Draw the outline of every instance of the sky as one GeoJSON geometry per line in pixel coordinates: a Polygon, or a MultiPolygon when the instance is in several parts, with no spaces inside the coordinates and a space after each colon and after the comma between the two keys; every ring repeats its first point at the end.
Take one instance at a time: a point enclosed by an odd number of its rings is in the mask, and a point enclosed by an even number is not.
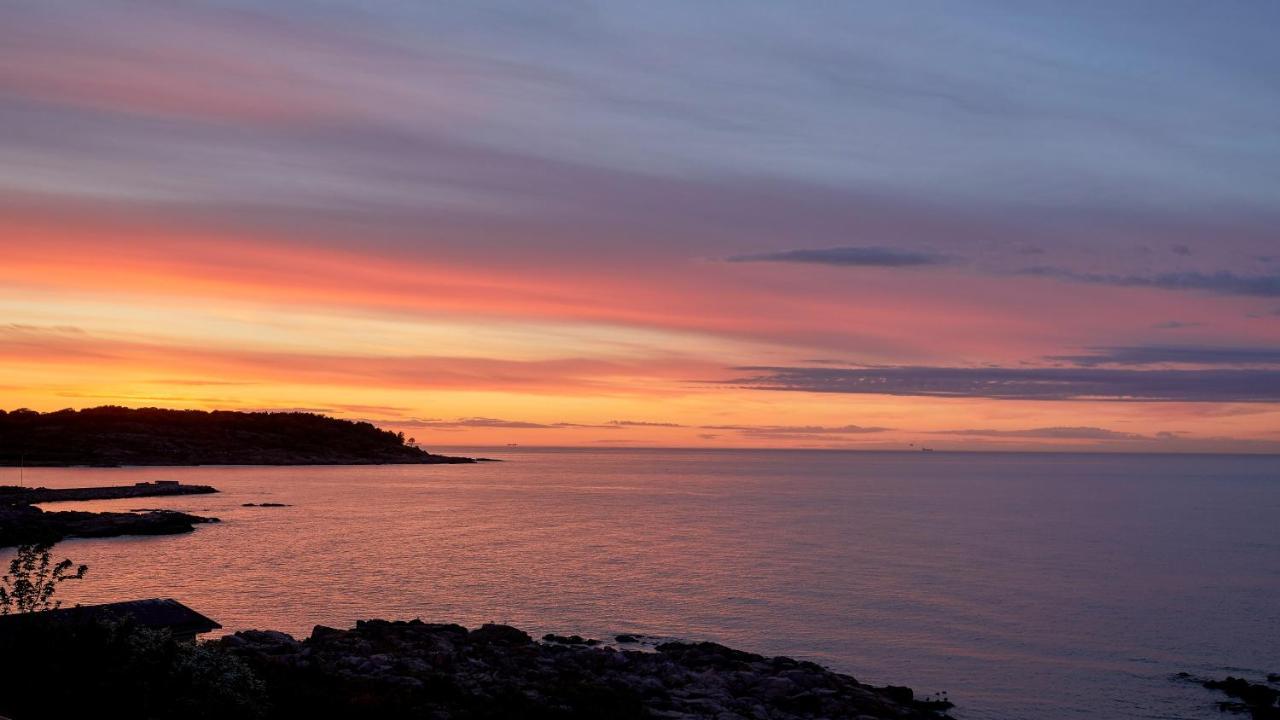
{"type": "Polygon", "coordinates": [[[50,410],[108,405],[316,411],[403,431],[425,447],[473,444],[1280,453],[1280,46],[1275,2],[714,2],[525,2],[0,0],[0,407],[50,410]]]}

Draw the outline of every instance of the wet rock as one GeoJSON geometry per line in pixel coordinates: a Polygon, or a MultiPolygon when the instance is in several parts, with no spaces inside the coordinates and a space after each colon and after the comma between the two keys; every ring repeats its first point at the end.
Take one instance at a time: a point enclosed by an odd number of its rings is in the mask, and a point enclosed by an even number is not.
{"type": "Polygon", "coordinates": [[[511,626],[499,624],[486,624],[471,633],[471,641],[505,645],[524,645],[532,642],[532,637],[527,633],[511,626]]]}
{"type": "Polygon", "coordinates": [[[911,688],[899,686],[886,686],[880,689],[887,695],[902,703],[909,703],[914,700],[914,694],[911,688]]]}
{"type": "Polygon", "coordinates": [[[248,630],[235,633],[235,637],[239,638],[244,645],[253,646],[259,648],[266,648],[292,650],[300,644],[296,639],[285,633],[272,630],[248,630]]]}
{"type": "Polygon", "coordinates": [[[565,636],[549,633],[543,636],[542,641],[547,642],[575,646],[595,646],[600,644],[600,641],[595,639],[585,639],[580,635],[565,636]]]}
{"type": "MultiPolygon", "coordinates": [[[[1280,720],[1280,690],[1261,683],[1253,683],[1244,678],[1230,676],[1221,680],[1196,680],[1205,688],[1222,692],[1238,701],[1222,701],[1218,703],[1219,710],[1239,713],[1249,713],[1254,720],[1280,720]]],[[[1183,672],[1177,676],[1181,679],[1195,679],[1183,672]]],[[[1273,682],[1269,674],[1268,681],[1273,682]]]]}
{"type": "Polygon", "coordinates": [[[790,695],[794,693],[796,689],[793,682],[785,678],[777,676],[767,676],[760,679],[757,683],[755,689],[759,695],[766,699],[772,699],[776,700],[790,695]]]}
{"type": "Polygon", "coordinates": [[[342,634],[344,631],[321,625],[314,625],[311,635],[311,638],[316,639],[322,639],[327,637],[331,637],[342,634]]]}

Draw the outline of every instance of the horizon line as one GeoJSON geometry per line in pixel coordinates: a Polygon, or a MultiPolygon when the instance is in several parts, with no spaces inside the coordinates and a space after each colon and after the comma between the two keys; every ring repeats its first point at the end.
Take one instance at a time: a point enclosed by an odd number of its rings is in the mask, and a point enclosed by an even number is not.
{"type": "MultiPolygon", "coordinates": [[[[1133,450],[1017,449],[984,450],[968,449],[941,449],[935,448],[924,451],[920,449],[777,447],[739,446],[726,447],[718,446],[670,446],[584,445],[545,445],[529,444],[507,445],[472,444],[430,444],[430,450],[449,449],[518,450],[524,449],[547,450],[625,450],[648,451],[702,451],[813,452],[869,453],[890,454],[1066,454],[1089,455],[1167,455],[1190,456],[1196,455],[1221,456],[1280,457],[1280,452],[1262,451],[1238,451],[1234,452],[1214,451],[1137,451],[1133,450]]],[[[429,449],[422,443],[417,444],[422,449],[429,449]]]]}

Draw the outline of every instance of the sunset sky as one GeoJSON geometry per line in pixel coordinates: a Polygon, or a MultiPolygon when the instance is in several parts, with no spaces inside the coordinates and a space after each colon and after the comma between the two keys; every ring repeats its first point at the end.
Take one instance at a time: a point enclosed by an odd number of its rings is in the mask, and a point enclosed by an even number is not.
{"type": "Polygon", "coordinates": [[[456,2],[155,2],[0,0],[0,407],[50,410],[108,405],[241,409],[308,409],[405,431],[426,447],[470,444],[1280,452],[1280,3],[1270,2],[456,2]]]}

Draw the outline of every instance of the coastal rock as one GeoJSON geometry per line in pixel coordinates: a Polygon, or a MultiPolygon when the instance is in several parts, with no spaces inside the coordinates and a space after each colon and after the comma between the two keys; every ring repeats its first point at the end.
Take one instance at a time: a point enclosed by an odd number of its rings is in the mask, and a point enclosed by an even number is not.
{"type": "Polygon", "coordinates": [[[537,644],[523,630],[493,623],[472,631],[456,625],[369,620],[348,631],[318,625],[306,641],[267,631],[245,631],[218,640],[221,648],[245,660],[266,681],[276,707],[289,707],[296,717],[441,718],[649,718],[797,720],[801,718],[914,720],[944,717],[951,703],[918,701],[908,688],[877,689],[812,663],[785,658],[769,658],[711,643],[664,642],[655,653],[588,645],[580,636],[549,635],[537,644]]]}
{"type": "Polygon", "coordinates": [[[532,637],[527,633],[511,626],[498,624],[487,624],[470,633],[470,639],[475,642],[510,645],[524,645],[532,642],[532,637]]]}
{"type": "Polygon", "coordinates": [[[586,639],[578,635],[564,636],[548,633],[541,638],[545,642],[574,646],[589,646],[593,647],[599,645],[601,641],[594,639],[586,639]]]}
{"type": "Polygon", "coordinates": [[[1219,709],[1243,713],[1247,712],[1256,720],[1280,720],[1280,691],[1261,683],[1253,683],[1243,678],[1229,676],[1222,680],[1206,680],[1201,683],[1207,689],[1219,690],[1229,696],[1238,699],[1240,702],[1219,702],[1219,709]]]}
{"type": "Polygon", "coordinates": [[[0,547],[34,543],[52,543],[68,537],[92,538],[128,535],[154,535],[177,534],[191,532],[197,524],[218,522],[217,518],[202,517],[169,510],[155,510],[144,512],[115,512],[47,511],[26,505],[0,506],[0,547]]]}
{"type": "MultiPolygon", "coordinates": [[[[1236,700],[1217,702],[1219,711],[1248,714],[1255,720],[1280,720],[1280,690],[1261,683],[1254,683],[1244,678],[1229,676],[1221,680],[1199,678],[1184,672],[1173,676],[1180,681],[1196,683],[1207,689],[1219,691],[1236,700]]],[[[1268,674],[1266,682],[1275,683],[1280,679],[1278,674],[1268,674]]]]}

